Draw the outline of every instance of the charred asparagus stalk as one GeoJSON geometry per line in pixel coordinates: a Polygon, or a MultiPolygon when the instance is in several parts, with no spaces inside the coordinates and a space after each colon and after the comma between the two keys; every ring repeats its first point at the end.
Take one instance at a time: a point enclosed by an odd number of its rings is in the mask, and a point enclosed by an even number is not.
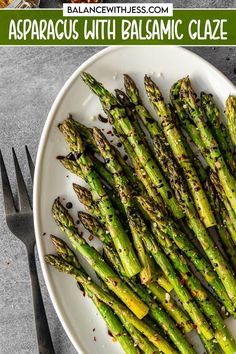
{"type": "Polygon", "coordinates": [[[130,310],[114,297],[109,293],[105,291],[93,282],[90,277],[89,278],[82,268],[79,269],[68,263],[64,260],[56,256],[49,255],[45,257],[45,261],[55,267],[60,271],[64,272],[73,276],[84,288],[89,293],[93,294],[101,301],[109,306],[116,313],[121,313],[125,320],[131,324],[143,334],[153,345],[164,353],[171,353],[169,352],[177,353],[177,351],[163,338],[143,321],[139,320],[136,316],[134,316],[130,310]]]}
{"type": "MultiPolygon", "coordinates": [[[[122,166],[130,182],[134,185],[135,189],[143,191],[143,189],[142,185],[139,180],[136,176],[134,172],[132,167],[128,164],[126,162],[122,156],[121,155],[118,149],[114,148],[116,153],[116,156],[119,162],[122,166]]],[[[87,127],[76,120],[75,123],[78,127],[82,138],[93,152],[97,153],[99,151],[93,139],[92,134],[92,129],[87,127]]],[[[95,163],[95,165],[97,170],[101,175],[103,178],[103,165],[99,165],[100,160],[97,167],[95,163]],[[99,170],[99,169],[101,168],[101,174],[99,170]]],[[[112,181],[113,180],[104,178],[112,187],[112,181]]],[[[94,162],[97,162],[96,158],[94,162]]]]}
{"type": "Polygon", "coordinates": [[[218,343],[216,343],[215,339],[208,341],[203,337],[205,336],[200,335],[201,340],[204,346],[207,353],[208,354],[220,354],[221,352],[221,350],[218,343]]]}
{"type": "Polygon", "coordinates": [[[97,96],[99,97],[104,109],[120,127],[130,143],[133,147],[138,158],[140,162],[150,177],[153,183],[156,187],[160,193],[163,199],[172,211],[176,218],[180,218],[184,216],[176,201],[170,188],[156,162],[147,146],[146,142],[142,141],[142,140],[137,131],[132,125],[126,113],[125,108],[121,107],[120,106],[116,98],[111,94],[98,82],[88,73],[83,73],[82,78],[84,81],[97,96]]]}
{"type": "Polygon", "coordinates": [[[235,147],[236,145],[236,97],[232,95],[230,95],[227,100],[226,103],[226,107],[225,111],[227,122],[228,132],[235,147]]]}
{"type": "MultiPolygon", "coordinates": [[[[192,144],[188,141],[186,136],[185,136],[183,132],[182,137],[183,143],[188,154],[194,165],[195,169],[197,172],[201,182],[204,183],[208,176],[206,169],[203,167],[202,163],[199,158],[196,154],[193,148],[193,144],[192,144]]],[[[175,124],[179,130],[183,130],[181,128],[180,120],[179,120],[177,108],[174,107],[173,104],[169,104],[169,107],[173,117],[175,124]]]]}
{"type": "Polygon", "coordinates": [[[85,147],[72,120],[66,120],[60,125],[60,129],[64,135],[69,145],[72,152],[76,152],[76,161],[80,166],[84,177],[90,186],[95,200],[99,200],[99,209],[105,221],[107,229],[108,229],[112,237],[116,249],[120,257],[122,263],[128,276],[132,276],[140,272],[141,269],[140,264],[135,253],[131,242],[114,208],[110,199],[107,194],[99,177],[94,169],[94,165],[90,157],[85,151],[85,147]]]}
{"type": "MultiPolygon", "coordinates": [[[[236,164],[230,145],[226,129],[224,125],[220,119],[220,110],[216,105],[212,95],[210,94],[206,94],[205,92],[201,92],[201,106],[209,123],[214,136],[221,150],[223,156],[229,168],[234,175],[236,172],[236,164]]],[[[235,132],[236,135],[236,129],[235,132]]]]}
{"type": "Polygon", "coordinates": [[[208,195],[209,200],[212,206],[213,210],[217,211],[216,212],[215,216],[217,221],[217,227],[220,238],[224,246],[225,250],[230,262],[228,263],[232,264],[234,271],[236,271],[236,250],[235,245],[227,228],[227,224],[229,224],[231,220],[228,220],[228,216],[227,211],[219,196],[210,180],[205,181],[205,188],[208,195]]]}
{"type": "Polygon", "coordinates": [[[108,169],[114,177],[114,184],[120,196],[122,202],[126,211],[129,225],[132,233],[133,241],[141,263],[143,268],[140,274],[140,278],[142,283],[149,283],[155,279],[155,264],[153,260],[148,253],[144,247],[142,239],[139,234],[142,233],[142,229],[139,229],[138,226],[133,227],[134,223],[129,223],[129,218],[133,218],[137,217],[134,203],[133,199],[133,195],[129,187],[129,183],[127,177],[123,174],[123,170],[116,158],[115,152],[112,146],[108,142],[104,135],[95,127],[93,130],[93,135],[99,150],[105,161],[108,169]]]}
{"type": "Polygon", "coordinates": [[[58,198],[53,203],[52,211],[52,215],[55,221],[59,227],[67,236],[71,242],[73,248],[82,254],[90,264],[96,272],[106,283],[109,289],[115,292],[118,297],[133,311],[138,318],[144,317],[148,312],[148,308],[127,285],[122,283],[122,282],[117,275],[106,263],[100,254],[83,239],[76,226],[72,218],[69,214],[67,210],[63,207],[58,198]]]}
{"type": "Polygon", "coordinates": [[[227,226],[231,226],[232,225],[229,230],[233,241],[236,245],[236,215],[234,211],[231,207],[231,206],[223,189],[216,174],[214,173],[210,173],[210,179],[223,203],[226,209],[230,220],[228,220],[227,226]]]}
{"type": "Polygon", "coordinates": [[[234,212],[236,212],[236,183],[235,178],[231,175],[222,155],[218,145],[211,132],[204,121],[204,119],[202,111],[196,102],[196,95],[192,89],[190,81],[188,77],[180,80],[180,97],[189,116],[189,119],[191,119],[199,130],[200,136],[204,144],[206,149],[205,154],[210,156],[214,164],[212,164],[213,171],[217,174],[221,184],[228,198],[234,212]]]}
{"type": "Polygon", "coordinates": [[[153,183],[151,179],[144,168],[140,163],[131,144],[129,142],[127,138],[123,133],[122,129],[120,129],[119,125],[114,122],[115,129],[117,134],[118,134],[119,138],[123,145],[127,154],[128,154],[134,168],[136,174],[141,183],[142,183],[143,187],[141,190],[140,194],[146,194],[146,193],[156,202],[160,205],[162,206],[163,210],[166,214],[167,213],[166,209],[165,204],[158,191],[158,189],[153,183]]]}
{"type": "MultiPolygon", "coordinates": [[[[109,181],[108,185],[110,186],[108,187],[104,187],[112,203],[115,208],[120,214],[124,216],[125,214],[124,208],[123,205],[120,200],[117,196],[112,190],[112,186],[113,182],[112,176],[102,163],[98,160],[93,159],[94,164],[96,172],[107,182],[109,181]],[[100,167],[97,166],[100,165],[100,167]]],[[[82,173],[81,169],[79,165],[75,160],[73,154],[73,159],[70,157],[58,156],[57,158],[67,170],[74,174],[83,179],[84,177],[82,173]]]]}
{"type": "MultiPolygon", "coordinates": [[[[98,310],[104,319],[113,337],[117,339],[121,345],[126,354],[133,353],[131,354],[139,353],[138,347],[143,351],[147,352],[149,354],[157,353],[157,349],[149,342],[147,338],[142,335],[135,327],[128,322],[126,320],[122,315],[122,313],[116,313],[120,319],[120,322],[117,317],[109,306],[102,302],[93,294],[89,292],[89,295],[92,299],[98,310]],[[130,336],[132,337],[133,341],[131,340],[130,336]],[[128,332],[130,335],[129,337],[128,332]]],[[[59,257],[61,257],[68,263],[76,268],[81,268],[77,258],[75,254],[67,245],[64,241],[55,236],[51,235],[51,239],[53,243],[59,257]]]]}
{"type": "MultiPolygon", "coordinates": [[[[230,314],[234,314],[234,310],[236,305],[232,306],[230,299],[234,301],[235,297],[230,286],[234,286],[235,280],[234,276],[229,266],[207,231],[199,218],[185,184],[181,176],[181,173],[178,169],[174,160],[168,154],[165,150],[165,146],[157,138],[155,147],[159,157],[159,162],[162,167],[164,172],[168,173],[172,185],[176,186],[176,197],[180,204],[184,208],[187,219],[187,222],[189,226],[194,232],[202,247],[209,259],[212,265],[207,267],[207,261],[201,271],[198,266],[198,270],[202,273],[207,269],[211,269],[210,273],[213,274],[215,273],[212,268],[213,267],[218,276],[209,277],[206,281],[210,280],[211,284],[219,297],[229,310],[230,314]],[[223,265],[223,267],[219,267],[218,264],[223,265]],[[222,283],[217,279],[219,277],[222,283]],[[225,270],[228,275],[226,277],[225,270]],[[225,290],[222,288],[224,284],[225,290]]],[[[191,244],[185,236],[185,240],[180,248],[182,249],[190,251],[191,247],[191,244]]],[[[198,257],[194,259],[195,264],[199,265],[197,261],[198,257]]]]}
{"type": "Polygon", "coordinates": [[[147,94],[151,103],[155,109],[160,119],[163,130],[165,134],[167,140],[176,159],[183,170],[190,191],[196,206],[196,208],[204,224],[207,228],[215,225],[216,224],[214,216],[196,171],[192,163],[187,154],[187,152],[183,143],[182,136],[181,132],[176,127],[172,118],[170,109],[165,103],[162,95],[159,89],[155,83],[146,74],[144,81],[147,94]]]}
{"type": "MultiPolygon", "coordinates": [[[[123,268],[119,260],[115,250],[113,250],[105,245],[109,245],[111,240],[110,236],[99,222],[95,219],[86,213],[80,212],[79,215],[81,221],[85,227],[87,229],[95,236],[99,238],[105,244],[104,248],[104,252],[108,261],[112,264],[114,269],[123,277],[128,284],[135,284],[138,286],[137,280],[133,279],[130,281],[126,276],[123,268]]],[[[158,301],[160,302],[163,307],[167,312],[175,321],[179,327],[185,332],[189,332],[193,329],[189,319],[182,310],[178,307],[174,301],[163,288],[156,283],[146,284],[147,287],[158,301]]],[[[147,290],[142,290],[149,296],[150,296],[147,292],[147,290]]],[[[140,287],[140,289],[144,289],[144,287],[140,287]]]]}
{"type": "MultiPolygon", "coordinates": [[[[174,322],[167,314],[159,305],[147,291],[144,286],[141,285],[134,281],[124,277],[122,277],[131,287],[139,296],[150,308],[150,315],[161,327],[168,335],[177,348],[181,353],[189,353],[187,352],[193,353],[195,352],[187,341],[182,335],[179,329],[176,327],[174,322]]],[[[116,263],[111,259],[114,269],[116,269],[116,263]]]]}
{"type": "MultiPolygon", "coordinates": [[[[73,186],[76,193],[81,202],[85,205],[87,211],[93,214],[98,217],[101,222],[102,220],[100,216],[98,208],[94,204],[91,193],[85,188],[74,184],[73,186]]],[[[79,215],[84,227],[93,233],[91,229],[96,230],[100,226],[96,220],[92,219],[91,215],[86,214],[81,212],[79,215]]],[[[156,280],[158,284],[162,287],[169,293],[173,288],[168,280],[161,271],[160,269],[156,269],[156,280]]],[[[103,230],[100,229],[97,236],[101,239],[101,241],[110,246],[112,246],[112,240],[108,230],[103,229],[103,230]]],[[[113,254],[114,257],[114,251],[113,254]]],[[[117,259],[117,253],[116,256],[117,259]]]]}
{"type": "MultiPolygon", "coordinates": [[[[179,230],[178,225],[168,218],[163,216],[161,212],[156,209],[151,202],[151,201],[143,197],[139,196],[137,198],[140,204],[150,218],[152,225],[157,225],[162,232],[164,234],[172,240],[173,240],[176,245],[191,261],[206,281],[213,289],[221,301],[227,309],[227,311],[233,315],[235,315],[235,308],[232,303],[226,292],[224,287],[217,275],[211,266],[199,253],[195,247],[185,234],[179,230]]],[[[155,226],[152,227],[155,233],[155,226]]]]}
{"type": "MultiPolygon", "coordinates": [[[[143,240],[146,246],[148,251],[151,252],[154,258],[161,268],[164,273],[170,280],[176,292],[181,299],[191,298],[191,297],[187,290],[179,286],[179,282],[178,277],[170,264],[167,259],[161,251],[157,245],[152,235],[149,231],[142,217],[138,212],[134,212],[133,210],[129,210],[128,215],[127,215],[131,229],[133,228],[137,228],[142,231],[139,235],[143,240]]],[[[112,153],[110,153],[110,146],[101,133],[94,129],[94,137],[102,154],[107,160],[107,166],[113,175],[114,177],[114,183],[116,187],[123,199],[129,199],[129,190],[127,189],[128,183],[123,179],[122,170],[117,161],[113,157],[112,153]]],[[[190,300],[184,301],[183,300],[183,304],[195,324],[196,317],[201,318],[201,321],[197,323],[202,327],[202,330],[205,336],[210,337],[213,335],[211,329],[207,326],[204,318],[193,302],[190,303],[190,300]]]]}
{"type": "MultiPolygon", "coordinates": [[[[158,218],[150,203],[142,197],[137,197],[141,204],[149,215],[152,222],[152,230],[166,253],[170,258],[175,267],[179,272],[189,288],[194,295],[194,297],[201,307],[206,316],[209,318],[215,331],[215,335],[219,343],[224,351],[228,351],[233,353],[233,350],[236,350],[236,346],[233,340],[225,326],[223,320],[214,304],[211,301],[207,293],[197,278],[192,273],[185,256],[180,253],[181,248],[189,257],[198,270],[201,268],[201,272],[204,276],[204,266],[206,267],[205,271],[209,274],[205,273],[205,277],[211,284],[211,277],[212,275],[214,280],[214,272],[205,260],[197,255],[198,254],[192,246],[180,231],[174,229],[169,220],[169,225],[160,217],[158,218]],[[198,262],[204,264],[203,268],[199,267],[198,262]],[[227,343],[225,343],[225,335],[227,339],[227,343]],[[172,238],[176,242],[172,243],[172,238]]],[[[215,284],[220,287],[222,284],[217,282],[217,278],[215,278],[215,284]]],[[[230,303],[226,302],[228,306],[232,305],[230,303]]],[[[234,313],[233,308],[231,313],[234,313]]]]}

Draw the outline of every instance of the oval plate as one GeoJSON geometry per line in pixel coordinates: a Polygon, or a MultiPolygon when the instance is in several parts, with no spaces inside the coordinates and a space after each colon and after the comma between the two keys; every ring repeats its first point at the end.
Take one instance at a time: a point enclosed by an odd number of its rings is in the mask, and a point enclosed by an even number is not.
{"type": "MultiPolygon", "coordinates": [[[[70,113],[81,122],[89,126],[95,125],[107,130],[107,126],[95,119],[98,113],[102,113],[98,99],[93,95],[82,81],[79,74],[83,71],[88,71],[112,90],[116,88],[123,88],[123,73],[128,73],[133,77],[144,96],[143,83],[144,74],[150,74],[158,84],[166,99],[171,86],[176,80],[189,75],[198,94],[201,90],[213,93],[217,102],[222,110],[225,100],[229,94],[236,94],[235,87],[223,74],[207,62],[191,52],[178,47],[151,47],[111,47],[101,51],[88,60],[80,67],[76,71],[65,84],[58,95],[49,114],[40,140],[35,171],[34,198],[34,215],[37,244],[42,270],[49,293],[57,313],[68,336],[79,353],[115,354],[122,353],[121,347],[108,336],[106,326],[91,301],[78,290],[74,279],[46,265],[43,258],[45,254],[53,252],[49,235],[54,234],[62,237],[51,216],[51,207],[54,200],[57,196],[64,198],[64,202],[70,201],[74,204],[71,211],[76,220],[77,211],[83,209],[76,199],[71,186],[72,182],[78,182],[78,178],[66,171],[56,159],[56,155],[64,155],[68,153],[68,149],[62,135],[56,126],[70,113]]],[[[196,335],[191,333],[191,339],[199,354],[204,351],[196,335]]],[[[228,320],[231,331],[236,335],[236,321],[228,320]]]]}

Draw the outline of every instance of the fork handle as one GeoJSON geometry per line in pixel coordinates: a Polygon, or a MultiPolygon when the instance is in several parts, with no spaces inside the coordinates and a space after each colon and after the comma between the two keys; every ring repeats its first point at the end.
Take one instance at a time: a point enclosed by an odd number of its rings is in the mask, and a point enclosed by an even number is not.
{"type": "Polygon", "coordinates": [[[32,295],[33,300],[34,314],[36,330],[38,349],[39,354],[55,354],[49,328],[47,319],[40,289],[37,271],[34,250],[33,246],[32,250],[28,250],[28,259],[30,275],[32,295]]]}

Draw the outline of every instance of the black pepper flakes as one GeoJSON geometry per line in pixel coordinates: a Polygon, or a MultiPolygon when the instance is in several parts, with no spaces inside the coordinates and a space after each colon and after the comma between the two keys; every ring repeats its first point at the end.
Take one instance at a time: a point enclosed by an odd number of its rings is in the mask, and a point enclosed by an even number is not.
{"type": "Polygon", "coordinates": [[[89,235],[88,240],[91,241],[95,238],[94,237],[93,235],[89,235]]]}
{"type": "Polygon", "coordinates": [[[113,336],[112,332],[108,329],[108,335],[112,337],[113,337],[113,336]]]}
{"type": "Polygon", "coordinates": [[[73,153],[71,152],[65,157],[68,159],[72,161],[75,161],[75,157],[73,153]]]}
{"type": "Polygon", "coordinates": [[[81,154],[80,152],[75,152],[74,155],[75,159],[78,160],[80,158],[81,154]]]}
{"type": "Polygon", "coordinates": [[[108,122],[108,118],[105,117],[100,114],[98,116],[98,120],[102,122],[103,123],[107,123],[108,122]]]}
{"type": "Polygon", "coordinates": [[[66,208],[69,209],[70,209],[74,206],[73,205],[71,202],[67,202],[66,204],[66,208]]]}

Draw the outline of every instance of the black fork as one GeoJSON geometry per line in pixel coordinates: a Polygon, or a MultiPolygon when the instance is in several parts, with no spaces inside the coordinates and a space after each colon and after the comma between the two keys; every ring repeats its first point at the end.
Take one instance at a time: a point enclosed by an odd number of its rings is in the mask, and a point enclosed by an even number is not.
{"type": "MultiPolygon", "coordinates": [[[[30,277],[34,310],[35,324],[37,337],[38,351],[41,354],[55,354],[53,346],[48,324],[43,302],[38,279],[34,250],[35,246],[35,239],[33,219],[33,212],[25,182],[22,174],[16,154],[14,149],[12,149],[18,190],[18,195],[19,207],[17,210],[6,169],[1,151],[0,152],[0,165],[2,180],[2,187],[4,199],[6,222],[10,231],[24,243],[27,251],[30,277]]],[[[32,181],[33,183],[34,171],[34,165],[27,146],[25,148],[32,181]]]]}

